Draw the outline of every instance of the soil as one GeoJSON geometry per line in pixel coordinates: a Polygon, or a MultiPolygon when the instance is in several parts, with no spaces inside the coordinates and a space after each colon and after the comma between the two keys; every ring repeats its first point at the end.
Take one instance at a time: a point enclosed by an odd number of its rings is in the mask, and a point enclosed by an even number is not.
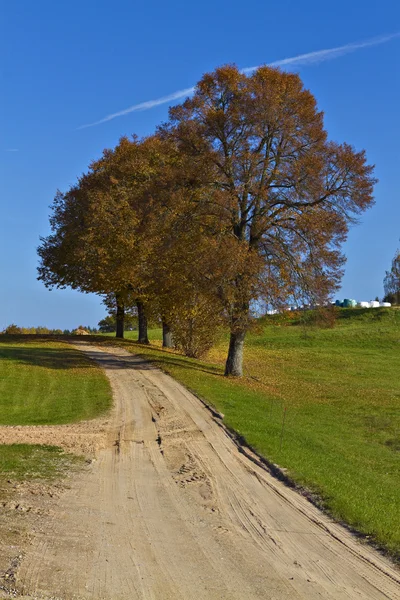
{"type": "MultiPolygon", "coordinates": [[[[6,428],[22,435],[32,435],[31,441],[47,443],[95,456],[92,462],[57,488],[39,486],[36,496],[29,487],[15,490],[21,501],[31,495],[30,511],[22,511],[25,525],[15,529],[18,537],[2,543],[10,556],[2,580],[3,597],[54,600],[225,600],[273,599],[277,600],[400,599],[400,573],[390,562],[360,542],[295,491],[284,485],[240,451],[212,414],[197,398],[164,373],[122,349],[100,349],[81,342],[79,346],[102,365],[111,381],[114,397],[114,409],[107,419],[74,426],[26,428],[6,428]]],[[[3,514],[18,513],[12,505],[3,507],[3,514]]]]}
{"type": "Polygon", "coordinates": [[[56,445],[69,452],[81,455],[94,457],[98,451],[106,446],[107,430],[110,424],[109,418],[104,418],[87,421],[83,421],[75,424],[43,426],[0,426],[0,444],[33,444],[56,445]]]}

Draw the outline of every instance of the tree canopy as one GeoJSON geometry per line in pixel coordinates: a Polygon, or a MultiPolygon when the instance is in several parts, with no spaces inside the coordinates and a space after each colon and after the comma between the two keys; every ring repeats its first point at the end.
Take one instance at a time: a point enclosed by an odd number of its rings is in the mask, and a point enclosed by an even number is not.
{"type": "Polygon", "coordinates": [[[365,152],[356,152],[347,144],[339,144],[329,140],[323,126],[323,114],[317,110],[315,98],[305,89],[297,75],[266,67],[258,68],[253,75],[247,76],[233,66],[226,66],[204,76],[197,86],[193,97],[170,111],[170,121],[159,130],[163,136],[174,140],[184,152],[208,166],[207,198],[210,212],[217,210],[221,217],[227,235],[235,238],[238,256],[245,255],[245,261],[239,261],[226,297],[226,308],[230,316],[231,347],[226,370],[227,374],[242,374],[241,355],[251,301],[260,296],[268,297],[275,304],[301,294],[313,298],[324,299],[338,284],[344,259],[339,249],[354,218],[372,204],[373,179],[371,166],[366,165],[365,152]]]}
{"type": "Polygon", "coordinates": [[[373,168],[367,164],[364,152],[329,140],[314,98],[297,75],[263,66],[247,77],[234,66],[225,66],[205,75],[197,85],[193,96],[170,110],[169,121],[160,127],[155,135],[143,139],[123,137],[114,150],[106,150],[69,191],[56,194],[51,217],[52,234],[41,240],[39,277],[48,286],[71,286],[85,292],[112,294],[123,304],[128,296],[135,299],[148,314],[157,314],[175,336],[176,345],[195,354],[213,338],[211,334],[223,321],[229,325],[231,336],[226,368],[226,375],[241,375],[243,346],[249,324],[251,304],[264,299],[276,307],[301,299],[324,302],[339,284],[345,258],[340,249],[350,226],[373,202],[373,168]],[[204,324],[202,342],[194,337],[204,324]]]}

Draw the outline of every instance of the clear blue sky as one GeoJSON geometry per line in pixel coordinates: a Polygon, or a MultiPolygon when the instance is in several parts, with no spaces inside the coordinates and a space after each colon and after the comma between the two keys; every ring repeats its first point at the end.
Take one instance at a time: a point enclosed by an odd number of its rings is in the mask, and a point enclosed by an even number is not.
{"type": "MultiPolygon", "coordinates": [[[[157,124],[167,118],[168,103],[115,118],[92,127],[78,128],[145,101],[157,99],[194,85],[203,73],[225,63],[234,63],[243,68],[395,34],[400,31],[400,3],[396,0],[338,0],[329,3],[320,0],[290,1],[231,0],[192,2],[181,0],[137,2],[130,0],[69,0],[63,3],[46,0],[0,0],[0,210],[0,330],[12,321],[22,326],[44,325],[71,329],[81,323],[94,325],[106,314],[98,298],[69,291],[48,291],[36,278],[38,236],[48,234],[49,206],[57,189],[66,190],[104,148],[114,146],[122,134],[152,134],[157,124]]],[[[400,36],[382,42],[342,51],[287,64],[284,68],[297,71],[316,97],[320,108],[325,111],[325,121],[330,137],[366,149],[369,162],[376,164],[376,206],[363,216],[359,225],[352,229],[344,250],[348,258],[341,296],[367,300],[383,294],[382,281],[400,241],[399,168],[400,140],[400,36]]]]}

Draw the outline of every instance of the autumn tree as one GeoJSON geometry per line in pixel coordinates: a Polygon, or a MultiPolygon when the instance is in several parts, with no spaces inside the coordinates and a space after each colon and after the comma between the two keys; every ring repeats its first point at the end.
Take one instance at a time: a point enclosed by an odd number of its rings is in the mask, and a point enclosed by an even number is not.
{"type": "MultiPolygon", "coordinates": [[[[49,289],[54,287],[63,288],[69,286],[82,292],[102,294],[114,293],[117,299],[119,315],[124,312],[124,298],[126,287],[132,279],[131,268],[127,259],[134,250],[129,251],[125,244],[122,248],[123,235],[121,227],[126,227],[131,219],[131,212],[126,205],[124,210],[115,210],[115,199],[92,187],[93,181],[89,182],[87,176],[65,194],[58,192],[53,204],[53,213],[51,218],[52,234],[46,238],[42,238],[38,251],[40,258],[39,277],[49,289]]],[[[119,319],[118,336],[123,336],[123,320],[119,319]]]]}
{"type": "Polygon", "coordinates": [[[170,146],[155,136],[151,136],[143,140],[122,138],[115,149],[104,154],[103,158],[92,166],[97,174],[102,173],[118,191],[118,195],[128,198],[129,205],[136,218],[136,225],[128,231],[127,238],[135,241],[135,255],[131,257],[131,265],[136,265],[136,273],[124,290],[124,306],[136,305],[138,318],[138,342],[149,343],[147,330],[148,324],[148,317],[152,310],[151,304],[154,299],[154,288],[151,277],[152,255],[156,261],[153,250],[155,240],[162,234],[165,218],[164,196],[160,194],[168,167],[174,159],[174,154],[170,146]]]}
{"type": "Polygon", "coordinates": [[[168,155],[169,159],[153,184],[152,195],[163,208],[159,222],[153,221],[157,231],[153,232],[153,255],[149,257],[149,288],[155,301],[153,305],[162,319],[163,327],[163,346],[168,347],[172,343],[190,356],[200,357],[213,343],[226,314],[224,299],[227,295],[233,276],[237,271],[239,263],[246,258],[237,248],[236,240],[227,235],[222,206],[215,202],[211,211],[208,182],[211,176],[212,164],[206,165],[204,160],[187,153],[169,136],[160,135],[161,140],[170,144],[168,155]]]}
{"type": "Polygon", "coordinates": [[[204,218],[200,199],[194,202],[196,192],[192,189],[173,193],[169,199],[171,209],[164,221],[163,232],[154,248],[154,257],[151,263],[151,276],[154,287],[155,307],[162,320],[163,326],[163,347],[174,346],[182,350],[187,356],[199,357],[211,347],[222,321],[223,305],[219,299],[218,288],[225,276],[222,252],[224,240],[218,234],[218,223],[216,219],[204,218]],[[165,338],[168,333],[171,339],[165,338]]]}
{"type": "MultiPolygon", "coordinates": [[[[185,327],[193,332],[189,335],[197,349],[199,345],[195,341],[199,327],[192,328],[191,320],[195,312],[197,323],[201,322],[196,305],[201,301],[205,307],[207,295],[208,312],[215,317],[221,308],[213,295],[210,273],[216,275],[217,271],[211,265],[210,260],[215,264],[219,247],[218,242],[219,215],[208,215],[205,211],[204,193],[205,169],[203,163],[180,151],[175,142],[155,135],[151,142],[157,149],[155,171],[147,180],[145,189],[140,190],[153,210],[146,220],[145,235],[146,252],[142,272],[141,289],[146,306],[147,316],[154,318],[161,318],[163,329],[163,347],[172,347],[174,337],[174,345],[179,345],[179,338],[186,337],[185,327]]],[[[213,339],[214,319],[202,320],[203,337],[207,326],[209,333],[209,341],[213,339]]],[[[189,346],[185,344],[186,351],[193,353],[189,346]]],[[[140,311],[138,311],[140,330],[140,311]]]]}
{"type": "Polygon", "coordinates": [[[400,252],[398,249],[392,261],[392,265],[390,271],[386,271],[384,282],[384,286],[385,296],[384,300],[390,302],[394,304],[400,304],[400,252]]]}
{"type": "Polygon", "coordinates": [[[317,110],[315,98],[306,90],[297,75],[266,67],[259,68],[250,76],[243,74],[234,66],[225,66],[205,75],[197,85],[194,95],[182,104],[171,109],[169,122],[160,129],[160,135],[175,142],[193,161],[202,162],[208,177],[203,196],[208,198],[208,214],[219,213],[222,229],[232,245],[233,256],[237,258],[237,267],[231,273],[230,282],[219,290],[229,322],[231,334],[225,374],[238,376],[242,374],[243,345],[249,322],[249,308],[253,300],[263,297],[276,304],[293,296],[304,295],[322,300],[338,285],[344,259],[340,252],[340,245],[345,239],[349,226],[359,214],[371,205],[373,185],[372,167],[367,165],[364,152],[357,152],[349,145],[329,141],[323,126],[323,114],[317,110]]]}
{"type": "Polygon", "coordinates": [[[40,257],[39,278],[48,288],[69,286],[84,292],[93,292],[103,295],[112,294],[116,304],[117,336],[122,338],[125,306],[134,296],[138,305],[139,323],[144,323],[143,307],[146,297],[144,274],[147,268],[150,241],[148,230],[153,215],[157,214],[152,197],[145,193],[149,182],[154,176],[158,163],[158,142],[154,139],[143,140],[122,138],[114,150],[105,150],[101,159],[92,163],[88,172],[79,179],[78,183],[65,193],[58,192],[54,201],[50,221],[52,232],[47,238],[42,238],[38,252],[40,257]]]}
{"type": "MultiPolygon", "coordinates": [[[[122,138],[115,150],[105,152],[103,158],[90,166],[95,175],[103,181],[102,188],[109,199],[116,196],[117,204],[126,199],[133,215],[127,230],[122,226],[122,242],[117,237],[115,251],[129,242],[134,243],[135,255],[129,243],[127,258],[130,253],[130,283],[125,282],[123,290],[115,294],[117,321],[119,301],[127,308],[136,303],[138,318],[139,342],[148,344],[147,327],[148,317],[161,317],[163,325],[163,345],[170,348],[172,344],[172,320],[179,310],[181,326],[185,312],[193,303],[193,291],[195,287],[198,298],[208,267],[203,259],[200,265],[199,257],[207,256],[210,239],[215,253],[215,238],[210,236],[210,224],[214,224],[212,232],[216,231],[215,224],[219,222],[217,216],[204,215],[204,184],[206,170],[202,161],[197,161],[180,150],[174,141],[157,136],[151,136],[143,140],[122,138]]],[[[99,185],[97,180],[95,194],[99,194],[99,185]]],[[[105,245],[99,238],[100,247],[105,245]]]]}
{"type": "MultiPolygon", "coordinates": [[[[193,276],[194,270],[203,274],[208,270],[203,260],[200,268],[198,258],[200,245],[208,239],[203,233],[205,221],[197,218],[202,204],[198,202],[193,209],[194,197],[199,201],[198,190],[202,190],[203,168],[167,140],[154,136],[142,140],[122,138],[115,149],[104,151],[103,156],[91,164],[88,172],[66,194],[58,193],[54,202],[51,220],[52,235],[43,239],[38,251],[41,258],[39,277],[49,287],[64,287],[68,285],[85,292],[94,292],[105,296],[106,305],[116,316],[116,337],[123,337],[125,314],[135,305],[137,309],[139,342],[148,344],[147,317],[160,315],[163,323],[164,346],[172,346],[171,325],[173,312],[180,311],[180,331],[190,308],[192,312],[195,283],[193,276]]],[[[196,289],[196,297],[200,298],[201,290],[196,289]]]]}

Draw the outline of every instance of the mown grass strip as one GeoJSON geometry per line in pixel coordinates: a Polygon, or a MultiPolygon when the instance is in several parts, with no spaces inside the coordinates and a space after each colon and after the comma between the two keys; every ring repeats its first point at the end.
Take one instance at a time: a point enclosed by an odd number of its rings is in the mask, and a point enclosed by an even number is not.
{"type": "Polygon", "coordinates": [[[109,383],[103,371],[83,353],[67,344],[38,336],[0,336],[0,425],[43,425],[71,423],[96,417],[108,410],[111,405],[112,397],[109,383]]]}

